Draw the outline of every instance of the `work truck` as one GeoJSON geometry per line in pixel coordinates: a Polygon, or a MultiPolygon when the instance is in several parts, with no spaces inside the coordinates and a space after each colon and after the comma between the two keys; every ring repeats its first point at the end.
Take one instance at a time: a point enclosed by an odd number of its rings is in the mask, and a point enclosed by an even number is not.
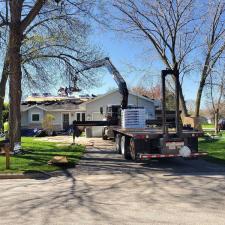
{"type": "MultiPolygon", "coordinates": [[[[97,68],[105,66],[113,76],[114,79],[118,85],[120,94],[122,95],[121,106],[108,106],[106,110],[106,121],[73,121],[74,126],[82,127],[95,126],[103,126],[103,130],[102,135],[103,139],[107,139],[111,137],[115,140],[116,148],[116,152],[121,155],[126,159],[131,159],[135,161],[141,160],[163,158],[173,158],[177,157],[194,158],[205,155],[208,153],[198,152],[198,138],[203,135],[202,131],[196,130],[189,127],[184,127],[180,120],[179,99],[179,72],[176,66],[173,70],[169,69],[161,70],[161,90],[162,100],[161,98],[162,105],[160,121],[157,120],[147,121],[144,127],[124,127],[122,124],[122,112],[126,110],[130,111],[132,117],[132,112],[138,111],[139,107],[135,106],[128,106],[128,98],[129,94],[125,80],[123,78],[116,68],[112,63],[108,57],[104,59],[88,65],[77,73],[93,68],[97,68]],[[166,106],[166,77],[170,75],[173,79],[175,84],[175,105],[174,123],[168,120],[166,106]]],[[[99,112],[103,113],[102,107],[99,112]]]]}

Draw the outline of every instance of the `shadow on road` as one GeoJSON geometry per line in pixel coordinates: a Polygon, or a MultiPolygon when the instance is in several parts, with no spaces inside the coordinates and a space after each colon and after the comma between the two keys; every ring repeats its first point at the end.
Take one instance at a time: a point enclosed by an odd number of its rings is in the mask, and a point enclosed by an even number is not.
{"type": "MultiPolygon", "coordinates": [[[[157,209],[160,214],[170,215],[160,220],[162,224],[166,224],[169,218],[177,217],[179,213],[195,211],[201,208],[195,216],[204,211],[218,210],[218,205],[224,208],[225,196],[225,184],[224,180],[225,170],[225,166],[210,163],[201,159],[197,160],[184,160],[180,159],[158,160],[146,162],[136,163],[122,159],[121,155],[116,154],[113,150],[93,147],[89,148],[77,168],[64,171],[66,176],[52,178],[47,181],[30,181],[19,184],[17,183],[1,185],[0,190],[1,195],[0,216],[2,221],[8,221],[12,224],[19,221],[22,224],[31,224],[34,219],[42,224],[86,224],[90,221],[94,224],[121,224],[122,218],[126,218],[127,225],[133,222],[150,224],[155,222],[151,220],[153,214],[145,212],[152,212],[157,209]]],[[[201,222],[204,216],[200,215],[200,219],[198,224],[206,224],[205,221],[201,222]]],[[[181,217],[177,225],[182,223],[181,217]]],[[[187,224],[191,224],[190,220],[187,224]]]]}
{"type": "Polygon", "coordinates": [[[79,170],[91,173],[97,173],[101,172],[108,173],[119,173],[123,172],[128,173],[132,173],[159,172],[168,173],[171,175],[175,174],[186,175],[225,175],[225,165],[209,162],[201,158],[195,159],[185,159],[181,158],[167,159],[157,159],[145,161],[141,161],[136,163],[131,160],[127,160],[123,159],[121,155],[117,154],[113,149],[113,144],[111,149],[105,149],[101,146],[88,148],[83,158],[80,162],[79,166],[79,170]]]}

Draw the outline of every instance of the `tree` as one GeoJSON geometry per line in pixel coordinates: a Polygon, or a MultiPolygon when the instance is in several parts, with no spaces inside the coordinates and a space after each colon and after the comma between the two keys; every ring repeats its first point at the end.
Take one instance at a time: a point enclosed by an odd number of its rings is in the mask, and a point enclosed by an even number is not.
{"type": "Polygon", "coordinates": [[[46,114],[44,117],[42,124],[42,128],[47,131],[50,136],[52,134],[54,130],[53,123],[55,119],[55,117],[51,114],[46,114]]]}
{"type": "MultiPolygon", "coordinates": [[[[2,10],[0,12],[0,44],[1,46],[8,42],[6,40],[6,39],[4,34],[8,32],[7,31],[9,23],[9,16],[8,1],[6,0],[6,1],[2,3],[1,1],[0,6],[2,10]]],[[[5,90],[6,85],[8,76],[7,77],[6,73],[3,73],[1,77],[0,84],[0,131],[3,127],[2,121],[4,104],[5,90]]],[[[8,68],[8,55],[5,56],[4,65],[4,69],[8,68]]],[[[2,52],[3,52],[3,48],[1,47],[2,52]]]]}
{"type": "MultiPolygon", "coordinates": [[[[20,108],[20,104],[22,92],[21,90],[22,72],[21,68],[22,62],[21,50],[23,42],[25,38],[25,33],[36,19],[39,16],[50,12],[46,10],[51,2],[46,0],[26,1],[15,1],[9,0],[10,17],[9,42],[9,47],[8,45],[9,53],[9,74],[10,82],[9,80],[10,98],[10,139],[11,147],[14,147],[14,142],[20,141],[20,129],[21,123],[20,108]]],[[[88,1],[71,1],[67,0],[69,1],[64,1],[64,6],[71,10],[71,15],[73,15],[75,7],[86,14],[86,8],[82,9],[82,5],[88,5],[88,1]]],[[[66,62],[66,56],[70,56],[69,58],[74,58],[68,54],[61,55],[60,53],[60,57],[67,65],[71,65],[69,61],[66,62]]],[[[53,11],[61,10],[59,9],[53,9],[53,11]]]]}
{"type": "MultiPolygon", "coordinates": [[[[81,14],[80,9],[77,10],[75,18],[68,6],[62,5],[59,10],[57,5],[53,4],[45,7],[45,11],[35,19],[25,32],[21,48],[23,83],[23,90],[36,88],[44,90],[45,88],[46,91],[49,85],[55,85],[54,81],[61,79],[65,82],[71,81],[71,77],[75,72],[82,60],[95,60],[99,55],[99,51],[88,44],[87,39],[89,32],[89,26],[79,18],[76,18],[81,14]],[[60,72],[61,77],[56,77],[55,72],[56,70],[60,72]]],[[[2,116],[2,105],[4,101],[6,83],[9,75],[8,51],[7,44],[3,43],[5,45],[6,55],[1,77],[0,88],[0,93],[2,97],[0,100],[0,119],[2,116]]],[[[95,77],[93,73],[91,77],[87,71],[79,80],[79,84],[86,87],[95,84],[95,77]]]]}
{"type": "Polygon", "coordinates": [[[161,98],[161,88],[159,84],[155,84],[157,85],[153,85],[150,87],[144,87],[143,85],[134,87],[133,89],[132,87],[132,91],[140,95],[145,96],[151,99],[155,99],[160,100],[161,98]]]}
{"type": "MultiPolygon", "coordinates": [[[[158,84],[154,85],[153,84],[150,88],[148,85],[148,87],[141,85],[142,86],[137,86],[133,88],[132,89],[133,92],[146,97],[151,98],[149,99],[161,100],[161,86],[158,84]]],[[[166,108],[169,110],[175,110],[175,96],[173,91],[168,88],[167,87],[166,96],[166,108]]]]}
{"type": "Polygon", "coordinates": [[[206,96],[207,98],[206,103],[213,114],[215,123],[215,133],[218,133],[218,123],[219,119],[224,112],[225,110],[225,65],[220,67],[223,69],[218,68],[220,69],[212,71],[211,71],[209,76],[208,77],[206,85],[206,96]],[[215,72],[217,76],[214,75],[215,72]]]}
{"type": "Polygon", "coordinates": [[[208,11],[206,16],[207,18],[205,21],[205,29],[203,25],[203,31],[205,30],[204,34],[206,37],[204,38],[205,42],[203,46],[203,62],[199,85],[196,98],[195,109],[195,116],[197,117],[199,116],[201,100],[203,91],[206,84],[206,80],[210,75],[215,74],[211,72],[218,62],[222,56],[225,51],[225,0],[219,0],[217,1],[208,3],[208,11]]]}
{"type": "Polygon", "coordinates": [[[0,82],[0,130],[2,129],[3,125],[2,121],[3,115],[3,108],[5,96],[6,89],[6,85],[8,78],[9,70],[9,66],[8,55],[6,55],[4,61],[3,70],[0,82]]]}
{"type": "MultiPolygon", "coordinates": [[[[189,55],[195,47],[195,37],[196,37],[198,28],[196,27],[194,15],[194,0],[185,0],[181,1],[175,0],[157,0],[149,1],[143,0],[139,1],[133,0],[125,1],[127,0],[116,0],[114,3],[114,7],[120,11],[120,16],[116,18],[120,25],[119,30],[142,40],[144,40],[154,48],[165,66],[171,69],[178,68],[182,76],[192,69],[192,65],[188,63],[188,57],[189,55]]],[[[188,114],[181,85],[179,83],[180,101],[182,111],[185,116],[188,114]]]]}

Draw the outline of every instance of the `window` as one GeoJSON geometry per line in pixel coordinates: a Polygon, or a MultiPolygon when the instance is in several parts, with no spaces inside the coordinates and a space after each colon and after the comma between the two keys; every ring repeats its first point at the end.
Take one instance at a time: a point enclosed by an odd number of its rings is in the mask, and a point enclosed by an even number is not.
{"type": "Polygon", "coordinates": [[[76,116],[76,120],[79,121],[85,121],[85,113],[77,113],[76,116]]]}
{"type": "Polygon", "coordinates": [[[40,120],[40,115],[38,114],[32,114],[32,122],[39,122],[40,120]]]}
{"type": "Polygon", "coordinates": [[[85,121],[85,113],[82,113],[82,121],[85,121]]]}
{"type": "Polygon", "coordinates": [[[80,113],[77,113],[77,121],[80,121],[80,113]]]}

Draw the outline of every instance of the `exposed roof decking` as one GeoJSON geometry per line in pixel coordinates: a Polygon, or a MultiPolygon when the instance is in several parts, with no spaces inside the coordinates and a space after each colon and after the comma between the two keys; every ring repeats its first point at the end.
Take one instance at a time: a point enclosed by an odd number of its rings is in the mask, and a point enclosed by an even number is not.
{"type": "Polygon", "coordinates": [[[21,110],[22,112],[27,111],[33,108],[37,108],[41,109],[45,111],[85,111],[86,107],[85,108],[85,103],[75,104],[74,103],[70,103],[56,102],[57,103],[49,104],[21,104],[21,110]]]}

